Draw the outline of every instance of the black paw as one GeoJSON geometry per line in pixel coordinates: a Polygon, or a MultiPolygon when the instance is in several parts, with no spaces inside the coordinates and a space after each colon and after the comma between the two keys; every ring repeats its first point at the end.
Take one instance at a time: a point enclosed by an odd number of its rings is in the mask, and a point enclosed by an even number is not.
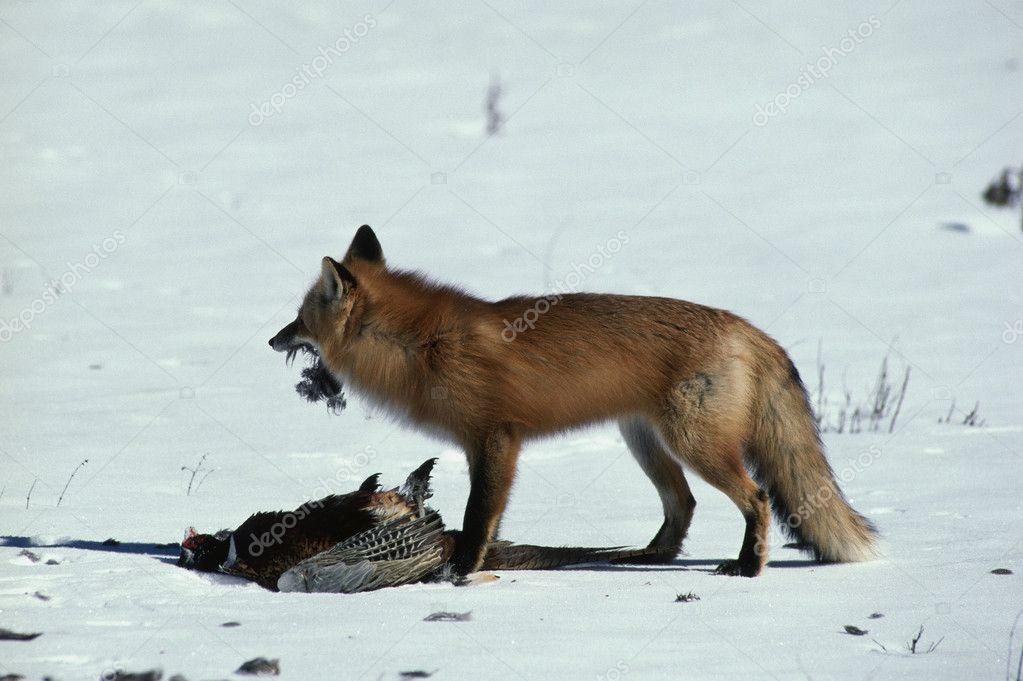
{"type": "Polygon", "coordinates": [[[466,544],[460,541],[461,537],[456,540],[456,547],[450,563],[454,575],[458,577],[464,577],[478,570],[483,561],[483,546],[475,543],[470,544],[466,544]]]}
{"type": "Polygon", "coordinates": [[[756,577],[760,572],[760,566],[736,560],[725,560],[714,570],[714,574],[731,576],[756,577]]]}

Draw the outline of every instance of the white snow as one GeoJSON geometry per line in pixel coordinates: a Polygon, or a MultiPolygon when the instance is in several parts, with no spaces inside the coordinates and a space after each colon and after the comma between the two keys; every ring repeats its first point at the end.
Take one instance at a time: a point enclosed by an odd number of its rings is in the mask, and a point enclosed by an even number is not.
{"type": "MultiPolygon", "coordinates": [[[[281,658],[282,678],[396,679],[402,671],[435,672],[436,679],[1003,678],[1021,654],[1021,631],[1009,635],[1023,602],[1022,416],[1023,242],[1018,213],[987,208],[978,195],[1003,166],[1020,161],[1023,9],[1010,2],[684,3],[303,3],[301,8],[248,3],[5,3],[0,10],[0,275],[0,627],[44,634],[32,642],[0,642],[0,674],[91,680],[115,668],[224,679],[250,657],[281,658]],[[323,254],[339,257],[363,222],[375,226],[389,260],[489,297],[546,290],[577,278],[581,289],[672,296],[731,309],[764,328],[788,348],[812,390],[819,341],[834,401],[842,386],[864,393],[890,346],[895,370],[912,365],[910,388],[895,432],[825,435],[831,464],[852,471],[842,488],[883,531],[883,556],[867,564],[819,566],[775,538],[771,566],[756,580],[712,576],[710,569],[739,548],[743,521],[726,497],[693,479],[699,505],[684,556],[672,566],[503,574],[496,583],[467,588],[420,585],[355,596],[273,594],[250,584],[178,570],[154,544],[178,541],[189,524],[208,531],[238,524],[251,512],[297,505],[378,472],[394,485],[427,457],[438,456],[435,506],[457,527],[467,492],[464,458],[449,445],[400,428],[355,399],[337,418],[294,395],[298,373],[265,343],[291,317],[323,254]],[[504,131],[485,139],[483,101],[492,74],[503,84],[504,131]],[[753,115],[789,87],[800,96],[760,127],[753,115]],[[826,48],[842,50],[826,78],[798,84],[826,48]],[[299,90],[287,87],[324,48],[338,54],[299,90]],[[979,399],[983,428],[940,423],[955,397],[959,421],[979,399]],[[622,230],[629,241],[591,270],[586,263],[622,230]],[[904,646],[923,625],[922,645],[942,639],[933,653],[909,655],[904,646]],[[440,610],[473,613],[468,622],[423,622],[440,610]],[[871,33],[846,52],[841,42],[866,21],[871,33]],[[276,96],[281,109],[259,121],[252,108],[276,96]],[[207,456],[190,495],[188,470],[207,456]],[[869,630],[862,638],[844,633],[845,624],[869,630]],[[673,602],[691,590],[700,601],[673,602]]],[[[555,544],[644,544],[660,524],[660,503],[612,427],[599,427],[533,445],[525,451],[502,533],[513,540],[555,544]]]]}

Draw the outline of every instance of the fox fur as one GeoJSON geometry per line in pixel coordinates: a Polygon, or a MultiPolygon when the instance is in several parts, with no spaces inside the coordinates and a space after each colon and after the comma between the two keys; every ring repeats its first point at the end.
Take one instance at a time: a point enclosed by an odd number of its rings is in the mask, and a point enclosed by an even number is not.
{"type": "Polygon", "coordinates": [[[490,302],[414,273],[388,268],[374,230],[363,225],[342,261],[323,258],[321,275],[305,297],[297,317],[269,342],[277,352],[311,347],[329,371],[356,392],[414,426],[457,443],[467,454],[471,489],[453,562],[463,575],[480,567],[485,546],[492,540],[512,487],[519,450],[526,441],[588,424],[617,421],[626,444],[659,493],[665,520],[649,545],[667,562],[679,553],[696,505],[683,470],[683,465],[726,494],[741,511],[747,525],[737,559],[723,562],[719,572],[754,577],[765,567],[771,507],[788,534],[822,561],[868,560],[875,553],[876,529],[848,504],[825,457],[801,378],[785,351],[767,335],[731,312],[671,298],[579,293],[550,297],[518,296],[490,302]],[[528,327],[512,323],[533,309],[528,327]]]}

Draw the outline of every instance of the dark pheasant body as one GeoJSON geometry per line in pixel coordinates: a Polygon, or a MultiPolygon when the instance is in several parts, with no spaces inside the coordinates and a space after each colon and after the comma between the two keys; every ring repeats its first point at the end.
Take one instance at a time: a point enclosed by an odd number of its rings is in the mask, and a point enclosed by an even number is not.
{"type": "MultiPolygon", "coordinates": [[[[441,577],[455,547],[455,533],[446,530],[439,514],[424,504],[433,495],[428,484],[435,459],[430,459],[413,472],[402,487],[380,492],[377,475],[371,476],[354,492],[308,502],[293,511],[263,512],[252,515],[235,530],[223,530],[213,535],[198,534],[190,527],[182,544],[178,566],[209,572],[219,572],[245,578],[271,590],[348,593],[401,585],[441,577]]],[[[650,555],[651,549],[543,547],[496,541],[491,543],[482,569],[549,569],[588,562],[609,562],[650,555]]]]}
{"type": "Polygon", "coordinates": [[[419,512],[423,502],[429,495],[428,483],[434,460],[430,460],[414,472],[401,489],[379,491],[378,474],[367,478],[355,492],[342,495],[331,495],[319,500],[310,501],[291,511],[261,512],[252,515],[233,531],[221,531],[214,535],[197,534],[190,527],[183,542],[178,565],[202,571],[219,572],[245,578],[271,590],[277,590],[280,576],[299,563],[332,548],[348,539],[393,520],[407,518],[419,512]]]}
{"type": "Polygon", "coordinates": [[[361,491],[341,496],[331,496],[316,502],[310,502],[290,512],[255,513],[232,533],[229,542],[233,543],[234,552],[229,551],[221,571],[254,581],[269,589],[276,590],[277,579],[287,570],[299,562],[329,549],[341,541],[372,527],[378,520],[367,505],[372,501],[370,493],[361,491]]]}

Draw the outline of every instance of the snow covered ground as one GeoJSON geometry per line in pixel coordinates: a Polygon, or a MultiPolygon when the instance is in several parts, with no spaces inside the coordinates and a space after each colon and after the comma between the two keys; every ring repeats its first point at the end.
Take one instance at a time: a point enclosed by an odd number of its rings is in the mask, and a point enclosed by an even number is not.
{"type": "MultiPolygon", "coordinates": [[[[1023,349],[1023,239],[1016,216],[984,207],[978,193],[1003,166],[1019,161],[1023,137],[1023,7],[1018,2],[674,3],[359,2],[282,8],[263,2],[143,1],[51,4],[11,1],[0,6],[0,276],[0,627],[43,634],[32,642],[0,642],[0,674],[91,680],[116,668],[224,679],[250,657],[280,658],[283,679],[391,679],[418,669],[438,679],[1001,678],[1018,663],[1023,633],[1009,634],[1023,605],[1021,353],[1023,349]],[[427,457],[438,456],[435,506],[456,526],[468,491],[462,454],[392,423],[355,400],[336,418],[293,394],[297,375],[265,343],[289,319],[324,254],[339,256],[362,223],[375,226],[389,260],[494,298],[576,282],[581,289],[675,296],[731,309],[766,329],[787,347],[813,390],[820,344],[832,405],[846,384],[858,397],[867,391],[886,352],[896,373],[913,368],[896,431],[826,434],[829,455],[852,501],[884,532],[883,557],[868,564],[818,566],[776,539],[769,569],[757,580],[712,576],[713,566],[739,549],[742,519],[724,496],[694,479],[698,508],[685,555],[672,566],[509,574],[479,587],[415,586],[356,596],[283,595],[174,568],[168,548],[190,523],[207,530],[236,525],[254,510],[290,507],[328,491],[348,490],[373,471],[395,483],[427,457]],[[492,77],[501,84],[502,131],[486,138],[484,98],[492,77]],[[423,622],[434,611],[473,612],[469,622],[423,622]],[[941,639],[931,653],[909,655],[904,645],[924,626],[918,650],[941,639]],[[629,241],[612,255],[595,257],[621,230],[629,241]],[[983,427],[960,425],[978,399],[983,427]]],[[[543,543],[643,544],[660,525],[659,501],[612,427],[600,427],[534,445],[526,451],[502,531],[510,539],[543,543]]]]}

